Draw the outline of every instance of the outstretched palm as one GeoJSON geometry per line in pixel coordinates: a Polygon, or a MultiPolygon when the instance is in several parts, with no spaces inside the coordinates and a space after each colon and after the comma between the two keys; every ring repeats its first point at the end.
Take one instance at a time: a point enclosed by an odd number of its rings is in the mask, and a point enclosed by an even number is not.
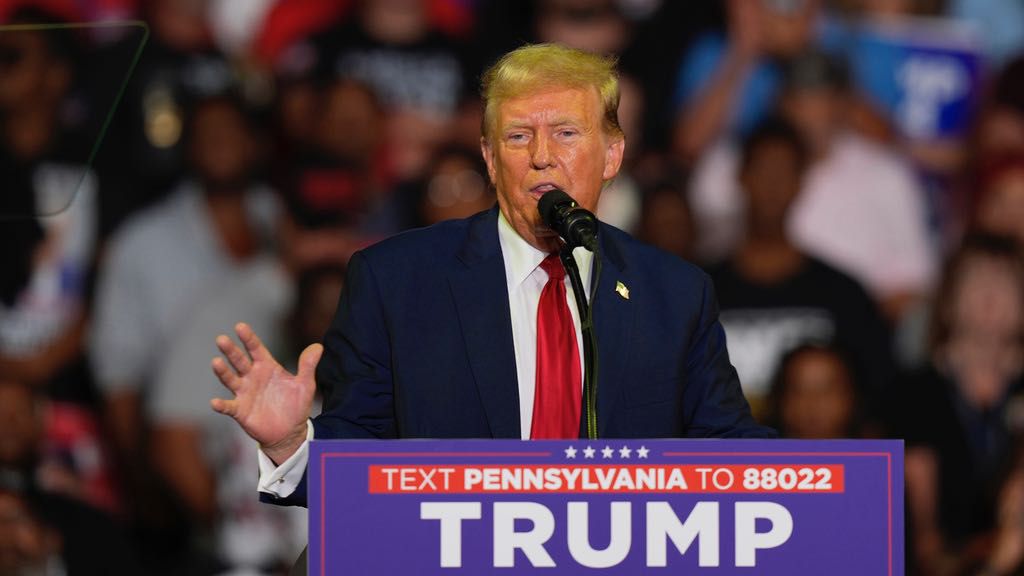
{"type": "Polygon", "coordinates": [[[213,370],[221,382],[236,395],[233,399],[212,399],[211,404],[214,411],[233,417],[248,435],[257,440],[269,457],[279,464],[297,449],[305,439],[306,421],[309,415],[315,388],[314,370],[322,352],[322,346],[314,344],[306,348],[300,356],[297,373],[293,375],[283,368],[273,357],[248,325],[241,323],[235,326],[235,330],[244,347],[244,351],[225,335],[218,336],[216,344],[227,360],[215,358],[212,363],[213,370]]]}

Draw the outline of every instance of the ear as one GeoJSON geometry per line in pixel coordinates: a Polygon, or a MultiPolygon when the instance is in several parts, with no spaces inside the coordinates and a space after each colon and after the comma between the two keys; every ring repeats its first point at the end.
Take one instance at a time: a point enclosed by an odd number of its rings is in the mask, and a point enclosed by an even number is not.
{"type": "Polygon", "coordinates": [[[494,151],[486,137],[481,137],[480,142],[482,156],[486,164],[490,181],[492,185],[496,186],[496,169],[494,151]]]}
{"type": "Polygon", "coordinates": [[[620,135],[610,140],[606,145],[604,169],[602,175],[602,179],[606,181],[610,180],[617,175],[621,167],[624,155],[625,141],[625,137],[620,135]]]}

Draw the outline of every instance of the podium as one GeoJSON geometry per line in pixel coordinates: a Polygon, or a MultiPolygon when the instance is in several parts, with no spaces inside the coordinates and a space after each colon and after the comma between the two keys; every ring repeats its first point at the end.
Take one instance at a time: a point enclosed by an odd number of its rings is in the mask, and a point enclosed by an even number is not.
{"type": "Polygon", "coordinates": [[[904,572],[903,441],[681,440],[602,440],[596,441],[435,440],[371,441],[313,441],[308,472],[309,531],[308,574],[320,576],[346,574],[640,574],[777,575],[808,574],[901,576],[904,572]]]}

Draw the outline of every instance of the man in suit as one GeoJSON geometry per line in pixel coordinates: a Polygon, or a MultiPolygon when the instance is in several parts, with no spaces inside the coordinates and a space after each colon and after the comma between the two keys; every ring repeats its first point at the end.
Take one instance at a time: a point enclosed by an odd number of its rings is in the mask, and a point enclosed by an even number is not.
{"type": "MultiPolygon", "coordinates": [[[[323,341],[304,350],[295,376],[280,368],[246,324],[235,327],[246,352],[221,335],[216,342],[228,361],[215,359],[212,368],[236,398],[212,400],[213,409],[233,417],[261,445],[260,497],[276,503],[305,504],[304,473],[310,438],[567,438],[580,436],[582,372],[580,322],[571,288],[556,257],[561,241],[540,219],[536,203],[545,192],[558,188],[570,194],[581,206],[594,211],[603,186],[617,174],[626,144],[617,120],[618,89],[612,60],[551,44],[523,47],[504,56],[484,77],[485,118],[481,149],[498,196],[498,206],[475,216],[401,234],[353,255],[335,318],[323,341]],[[323,414],[307,423],[314,387],[314,374],[326,397],[323,414]]],[[[604,263],[598,278],[591,278],[593,254],[578,248],[575,255],[592,304],[600,363],[597,402],[598,435],[605,437],[733,437],[773,435],[753,421],[728,357],[710,280],[697,268],[602,224],[598,234],[604,263]]]]}

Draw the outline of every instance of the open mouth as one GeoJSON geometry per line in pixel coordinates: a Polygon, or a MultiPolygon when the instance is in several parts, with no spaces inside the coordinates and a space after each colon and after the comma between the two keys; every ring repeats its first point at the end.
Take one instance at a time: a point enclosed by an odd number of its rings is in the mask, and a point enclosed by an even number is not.
{"type": "Polygon", "coordinates": [[[537,185],[530,188],[529,193],[536,199],[538,199],[546,193],[552,190],[559,189],[559,187],[552,183],[542,183],[537,185]]]}

